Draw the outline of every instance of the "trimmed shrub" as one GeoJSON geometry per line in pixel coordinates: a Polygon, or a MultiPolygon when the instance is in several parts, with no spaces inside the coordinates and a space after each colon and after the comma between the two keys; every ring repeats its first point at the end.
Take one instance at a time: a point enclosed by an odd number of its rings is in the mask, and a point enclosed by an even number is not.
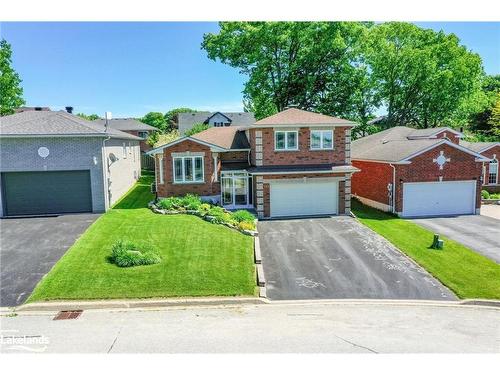
{"type": "Polygon", "coordinates": [[[500,193],[493,193],[495,194],[490,194],[489,197],[489,199],[500,199],[500,193]]]}
{"type": "Polygon", "coordinates": [[[212,206],[208,212],[207,213],[208,216],[211,216],[215,219],[211,221],[214,223],[221,224],[227,223],[225,224],[231,224],[235,222],[231,219],[231,214],[227,213],[222,207],[216,206],[212,206]]]}
{"type": "Polygon", "coordinates": [[[181,205],[181,199],[177,197],[172,197],[168,198],[164,198],[160,200],[159,199],[158,205],[163,209],[169,210],[173,210],[178,209],[181,205]]]}
{"type": "Polygon", "coordinates": [[[253,223],[256,217],[249,212],[245,210],[239,210],[234,212],[231,215],[233,220],[239,223],[242,222],[246,222],[253,223]]]}
{"type": "Polygon", "coordinates": [[[143,245],[139,246],[129,241],[119,240],[112,245],[110,261],[120,267],[131,267],[135,266],[155,264],[160,262],[161,258],[156,250],[149,245],[143,245]]]}
{"type": "Polygon", "coordinates": [[[490,195],[488,191],[484,190],[482,190],[481,193],[482,199],[490,199],[490,195]]]}

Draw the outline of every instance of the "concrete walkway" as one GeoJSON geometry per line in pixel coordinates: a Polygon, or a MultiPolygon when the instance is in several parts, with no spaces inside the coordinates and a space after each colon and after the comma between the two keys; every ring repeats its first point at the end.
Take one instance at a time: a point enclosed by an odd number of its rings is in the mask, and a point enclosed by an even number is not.
{"type": "Polygon", "coordinates": [[[0,318],[5,343],[0,347],[3,353],[23,352],[114,353],[317,353],[500,353],[500,309],[458,305],[450,303],[372,303],[367,301],[356,303],[343,302],[280,303],[218,307],[173,308],[144,311],[86,311],[76,320],[53,320],[53,315],[22,315],[0,318]],[[10,345],[6,339],[11,336],[18,338],[26,336],[37,343],[10,345]]]}

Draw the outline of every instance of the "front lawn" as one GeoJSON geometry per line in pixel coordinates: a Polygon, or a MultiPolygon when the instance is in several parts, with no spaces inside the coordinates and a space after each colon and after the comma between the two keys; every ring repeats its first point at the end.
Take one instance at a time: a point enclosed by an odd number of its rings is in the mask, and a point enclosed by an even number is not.
{"type": "Polygon", "coordinates": [[[67,252],[35,289],[28,302],[63,299],[95,299],[194,296],[222,296],[255,295],[255,274],[253,262],[253,238],[223,226],[209,223],[195,216],[187,215],[160,215],[152,213],[146,204],[154,198],[148,190],[153,177],[147,174],[115,207],[99,218],[67,252]],[[126,268],[121,268],[109,262],[112,244],[120,239],[134,241],[145,241],[158,249],[162,260],[159,264],[126,268]]]}
{"type": "Polygon", "coordinates": [[[414,223],[394,216],[364,205],[353,199],[352,210],[361,222],[387,239],[404,253],[413,259],[454,292],[459,298],[471,298],[500,299],[500,265],[489,259],[458,243],[441,236],[445,243],[443,250],[433,250],[428,248],[432,243],[433,233],[414,223]]]}

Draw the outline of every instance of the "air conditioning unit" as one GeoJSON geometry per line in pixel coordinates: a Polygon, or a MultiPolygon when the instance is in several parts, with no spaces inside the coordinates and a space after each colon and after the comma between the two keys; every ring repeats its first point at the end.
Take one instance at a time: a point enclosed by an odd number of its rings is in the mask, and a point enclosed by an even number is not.
{"type": "Polygon", "coordinates": [[[156,194],[157,192],[156,188],[156,184],[154,183],[152,183],[151,186],[151,193],[156,194]]]}

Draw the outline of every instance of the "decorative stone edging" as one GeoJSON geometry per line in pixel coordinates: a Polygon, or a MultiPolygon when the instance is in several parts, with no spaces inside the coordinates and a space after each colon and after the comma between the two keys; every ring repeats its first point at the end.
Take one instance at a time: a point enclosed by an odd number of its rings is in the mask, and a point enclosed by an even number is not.
{"type": "Polygon", "coordinates": [[[485,204],[500,205],[500,199],[482,199],[482,204],[485,204]]]}
{"type": "MultiPolygon", "coordinates": [[[[199,217],[208,222],[213,223],[216,218],[212,216],[203,214],[196,210],[186,210],[182,211],[178,210],[168,210],[162,209],[157,206],[153,200],[148,205],[151,210],[155,213],[165,215],[169,215],[184,214],[193,215],[199,217]]],[[[257,236],[258,234],[257,230],[253,231],[251,230],[241,229],[234,225],[229,223],[215,223],[216,224],[225,226],[238,231],[243,234],[250,236],[257,236]]],[[[225,210],[227,213],[231,213],[229,211],[225,210]]],[[[255,223],[258,222],[256,218],[255,223]]]]}

